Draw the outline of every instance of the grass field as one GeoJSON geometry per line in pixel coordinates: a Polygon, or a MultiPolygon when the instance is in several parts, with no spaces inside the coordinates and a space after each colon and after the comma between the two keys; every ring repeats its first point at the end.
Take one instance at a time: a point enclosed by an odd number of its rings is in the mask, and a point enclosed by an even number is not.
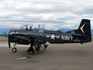
{"type": "Polygon", "coordinates": [[[8,38],[4,36],[0,36],[0,39],[8,39],[8,38]]]}

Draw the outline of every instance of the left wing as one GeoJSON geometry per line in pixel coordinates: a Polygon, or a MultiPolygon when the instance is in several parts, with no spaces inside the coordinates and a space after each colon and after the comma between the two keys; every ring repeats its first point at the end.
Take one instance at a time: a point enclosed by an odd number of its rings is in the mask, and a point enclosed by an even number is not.
{"type": "Polygon", "coordinates": [[[14,34],[10,34],[13,35],[15,37],[27,40],[27,41],[31,41],[31,37],[33,37],[35,39],[39,39],[45,41],[46,41],[44,34],[42,37],[42,34],[38,33],[12,33],[14,34]]]}

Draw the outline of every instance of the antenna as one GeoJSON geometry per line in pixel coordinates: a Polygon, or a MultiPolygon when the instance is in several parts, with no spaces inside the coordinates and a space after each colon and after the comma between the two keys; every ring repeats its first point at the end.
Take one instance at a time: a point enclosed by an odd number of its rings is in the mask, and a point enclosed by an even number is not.
{"type": "Polygon", "coordinates": [[[45,29],[45,24],[44,26],[43,30],[44,28],[43,33],[45,29]]]}
{"type": "Polygon", "coordinates": [[[40,25],[38,25],[38,29],[40,32],[40,25]]]}

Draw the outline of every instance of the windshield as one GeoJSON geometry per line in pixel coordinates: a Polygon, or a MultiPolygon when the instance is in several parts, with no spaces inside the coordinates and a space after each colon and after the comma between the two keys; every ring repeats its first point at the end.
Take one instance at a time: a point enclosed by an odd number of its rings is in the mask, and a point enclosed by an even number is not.
{"type": "Polygon", "coordinates": [[[26,25],[21,28],[19,29],[25,29],[29,27],[26,25]]]}

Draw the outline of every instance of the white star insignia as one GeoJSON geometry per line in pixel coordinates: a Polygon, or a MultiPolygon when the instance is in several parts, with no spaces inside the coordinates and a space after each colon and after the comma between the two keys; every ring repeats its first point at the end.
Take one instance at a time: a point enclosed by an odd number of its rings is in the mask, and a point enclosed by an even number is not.
{"type": "Polygon", "coordinates": [[[51,36],[52,37],[50,38],[55,40],[55,37],[53,33],[51,36]]]}

